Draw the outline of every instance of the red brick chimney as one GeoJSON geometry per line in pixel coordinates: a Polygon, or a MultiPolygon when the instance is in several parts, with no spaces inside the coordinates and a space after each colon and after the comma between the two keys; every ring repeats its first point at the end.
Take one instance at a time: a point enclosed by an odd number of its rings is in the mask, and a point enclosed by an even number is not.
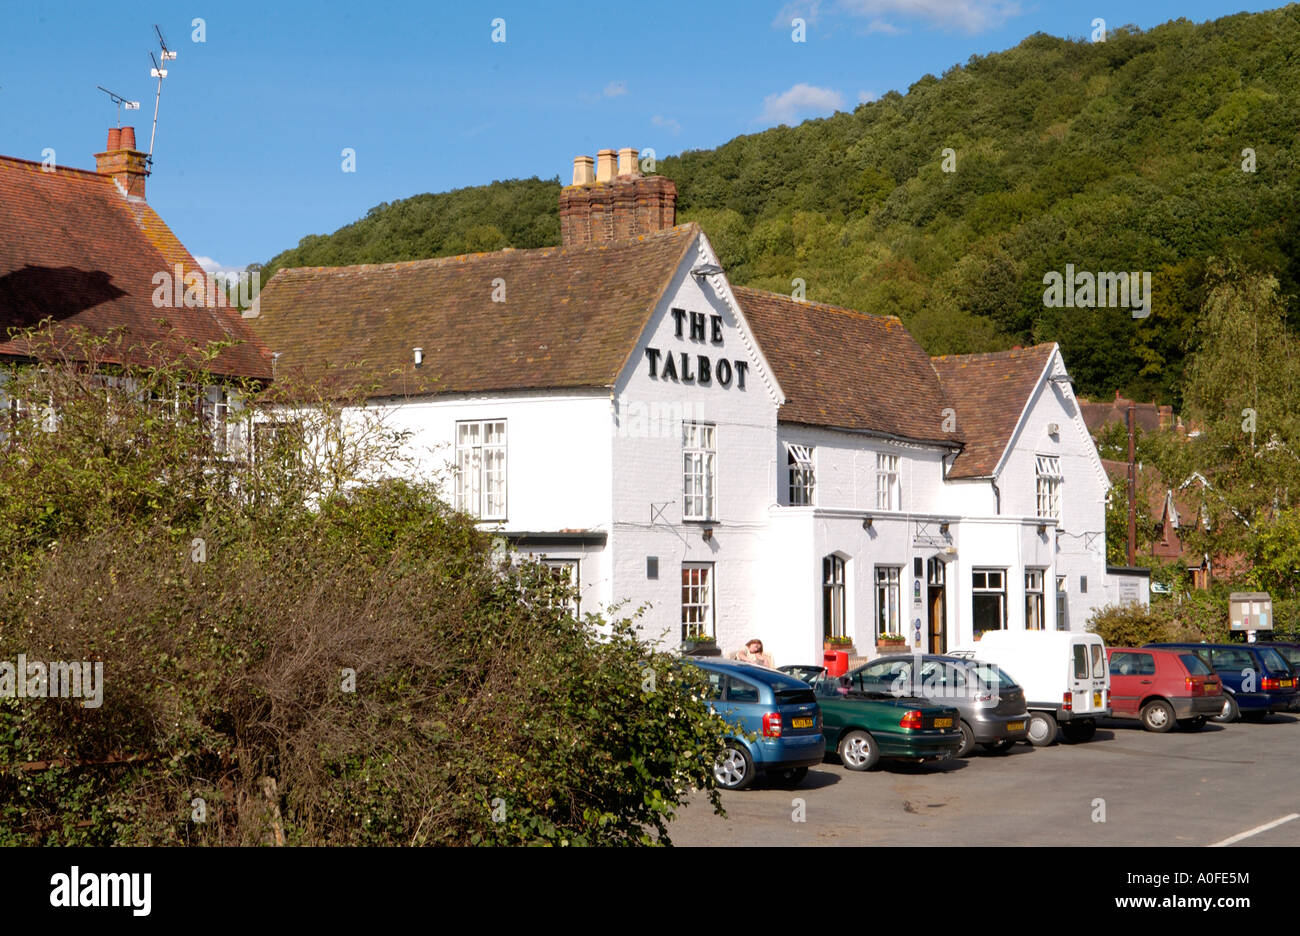
{"type": "Polygon", "coordinates": [[[109,129],[105,152],[95,154],[97,173],[109,175],[132,197],[145,198],[145,180],[150,173],[147,154],[136,150],[135,130],[131,127],[109,129]]]}
{"type": "Polygon", "coordinates": [[[601,150],[595,161],[589,156],[577,156],[574,161],[573,184],[561,190],[560,207],[563,246],[578,246],[602,244],[672,227],[675,223],[676,188],[673,182],[660,176],[646,177],[639,172],[636,149],[625,148],[617,152],[617,162],[614,150],[601,150]]]}

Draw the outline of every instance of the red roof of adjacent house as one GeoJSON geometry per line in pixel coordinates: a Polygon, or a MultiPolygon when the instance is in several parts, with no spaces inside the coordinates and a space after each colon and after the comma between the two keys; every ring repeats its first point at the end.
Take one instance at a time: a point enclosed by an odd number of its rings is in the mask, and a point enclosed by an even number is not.
{"type": "Polygon", "coordinates": [[[960,443],[962,431],[945,432],[945,409],[952,406],[927,355],[896,316],[867,314],[831,305],[795,300],[791,296],[735,286],[734,293],[787,399],[778,414],[782,422],[870,432],[919,441],[960,443]]]}
{"type": "Polygon", "coordinates": [[[154,307],[155,275],[164,272],[173,276],[175,264],[181,264],[183,275],[203,270],[161,219],[143,200],[126,198],[110,176],[58,166],[49,171],[43,164],[0,156],[0,357],[25,357],[28,347],[10,337],[10,329],[33,327],[50,318],[58,334],[79,328],[101,338],[120,328],[131,345],[149,345],[197,358],[197,352],[215,342],[236,342],[203,367],[219,376],[270,377],[269,361],[236,310],[228,308],[154,307]]]}
{"type": "Polygon", "coordinates": [[[252,327],[271,352],[279,354],[276,375],[320,379],[333,372],[352,390],[360,388],[372,396],[613,386],[699,229],[692,223],[604,245],[514,250],[396,263],[282,269],[262,289],[252,327]],[[423,365],[415,369],[413,348],[423,348],[423,365]]]}
{"type": "MultiPolygon", "coordinates": [[[[1082,398],[1077,399],[1081,414],[1090,433],[1095,434],[1104,426],[1115,423],[1127,426],[1127,409],[1129,401],[1121,397],[1117,391],[1113,401],[1092,401],[1082,398]]],[[[1146,433],[1153,433],[1174,424],[1172,406],[1153,403],[1135,403],[1135,422],[1137,427],[1146,433]]]]}
{"type": "Polygon", "coordinates": [[[1026,348],[1000,352],[936,357],[932,361],[946,392],[956,409],[958,427],[968,440],[965,448],[955,460],[949,474],[950,478],[979,478],[992,476],[1011,440],[1027,403],[1056,348],[1055,344],[1047,343],[1026,348]]]}

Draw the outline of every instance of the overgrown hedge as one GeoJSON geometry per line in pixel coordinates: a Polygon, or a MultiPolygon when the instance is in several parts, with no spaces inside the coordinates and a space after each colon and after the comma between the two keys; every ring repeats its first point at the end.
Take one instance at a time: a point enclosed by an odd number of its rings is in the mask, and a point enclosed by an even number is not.
{"type": "MultiPolygon", "coordinates": [[[[722,727],[673,657],[652,652],[635,638],[630,622],[576,621],[545,569],[497,553],[490,539],[423,485],[392,482],[312,494],[301,478],[275,488],[273,476],[229,478],[192,470],[207,443],[182,422],[157,419],[123,435],[118,427],[137,418],[128,398],[117,398],[100,432],[94,431],[95,388],[63,368],[59,432],[22,431],[0,450],[0,493],[31,499],[0,513],[0,661],[101,661],[103,705],[87,708],[80,699],[0,698],[0,844],[376,844],[647,843],[667,840],[666,821],[693,788],[710,788],[722,727]],[[190,486],[158,485],[159,472],[182,475],[190,486]],[[97,496],[95,510],[75,510],[97,496]]],[[[245,464],[231,472],[270,471],[245,464]]]]}

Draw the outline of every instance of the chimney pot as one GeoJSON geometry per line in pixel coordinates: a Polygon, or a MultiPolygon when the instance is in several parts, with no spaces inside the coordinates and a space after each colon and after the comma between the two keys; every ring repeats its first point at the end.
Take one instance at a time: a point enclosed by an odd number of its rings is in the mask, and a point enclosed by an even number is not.
{"type": "Polygon", "coordinates": [[[572,185],[590,185],[594,180],[594,161],[592,157],[588,156],[579,156],[574,158],[573,175],[572,185]]]}
{"type": "Polygon", "coordinates": [[[615,175],[615,151],[611,149],[602,149],[597,152],[596,179],[597,183],[607,183],[612,181],[615,175]]]}
{"type": "Polygon", "coordinates": [[[111,128],[108,133],[106,151],[95,155],[97,172],[102,175],[111,176],[129,197],[144,199],[146,179],[150,172],[147,155],[136,150],[135,132],[133,127],[111,128]]]}
{"type": "Polygon", "coordinates": [[[634,148],[626,147],[618,150],[618,175],[621,177],[628,177],[638,173],[638,165],[637,160],[638,154],[638,150],[634,148]]]}

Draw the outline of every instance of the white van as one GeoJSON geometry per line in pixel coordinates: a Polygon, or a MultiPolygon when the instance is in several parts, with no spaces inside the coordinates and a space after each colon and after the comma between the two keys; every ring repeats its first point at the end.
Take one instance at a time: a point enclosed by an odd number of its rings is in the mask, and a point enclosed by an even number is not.
{"type": "Polygon", "coordinates": [[[996,663],[1023,687],[1030,718],[1028,729],[1029,741],[1037,747],[1056,743],[1058,724],[1067,741],[1077,742],[1090,740],[1096,731],[1096,719],[1110,714],[1109,669],[1103,640],[1098,634],[1066,631],[986,631],[980,640],[963,644],[949,654],[996,663]]]}

